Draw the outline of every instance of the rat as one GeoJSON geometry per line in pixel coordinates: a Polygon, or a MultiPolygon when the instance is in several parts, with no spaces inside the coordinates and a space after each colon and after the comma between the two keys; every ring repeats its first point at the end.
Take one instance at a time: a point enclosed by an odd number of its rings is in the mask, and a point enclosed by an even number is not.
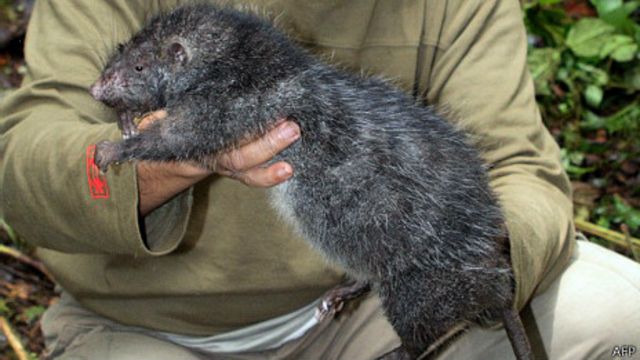
{"type": "Polygon", "coordinates": [[[242,141],[262,136],[281,118],[293,118],[301,129],[301,138],[279,154],[272,161],[287,160],[295,171],[289,180],[269,190],[272,205],[293,230],[361,285],[333,296],[344,299],[369,287],[378,293],[386,316],[400,337],[402,345],[380,359],[416,359],[455,326],[488,325],[502,320],[518,359],[534,358],[517,311],[513,307],[515,283],[509,253],[508,236],[502,211],[488,183],[487,167],[463,133],[431,107],[421,104],[382,78],[352,74],[321,62],[269,22],[255,15],[212,5],[187,5],[155,17],[128,41],[117,48],[90,91],[94,98],[116,109],[125,140],[99,142],[96,147],[95,162],[105,173],[111,164],[135,160],[166,161],[194,161],[211,168],[213,155],[237,147],[242,141]],[[138,132],[133,119],[138,115],[164,108],[168,116],[138,132]]]}

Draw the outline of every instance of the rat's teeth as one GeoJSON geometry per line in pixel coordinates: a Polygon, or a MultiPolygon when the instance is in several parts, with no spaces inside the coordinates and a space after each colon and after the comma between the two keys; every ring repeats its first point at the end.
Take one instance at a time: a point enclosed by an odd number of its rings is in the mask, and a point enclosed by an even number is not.
{"type": "Polygon", "coordinates": [[[322,303],[322,310],[326,312],[328,312],[330,309],[331,305],[329,305],[329,303],[325,300],[323,300],[322,303]]]}

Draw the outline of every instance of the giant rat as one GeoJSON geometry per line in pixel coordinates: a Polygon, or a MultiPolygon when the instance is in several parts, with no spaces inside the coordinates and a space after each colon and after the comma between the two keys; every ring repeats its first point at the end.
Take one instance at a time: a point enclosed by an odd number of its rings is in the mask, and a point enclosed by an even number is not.
{"type": "Polygon", "coordinates": [[[202,4],[182,7],[156,17],[113,54],[91,92],[95,98],[117,109],[125,139],[119,142],[102,141],[96,148],[96,163],[105,172],[110,164],[132,160],[174,161],[193,160],[210,167],[212,155],[235,147],[242,141],[263,135],[279,118],[294,118],[301,128],[301,139],[275,157],[288,162],[294,167],[294,177],[270,191],[273,206],[292,227],[328,259],[343,268],[351,277],[369,285],[379,294],[386,315],[403,342],[401,347],[381,357],[385,359],[415,359],[454,326],[503,321],[519,359],[532,359],[531,351],[518,314],[513,308],[514,282],[502,212],[488,184],[487,173],[478,153],[461,132],[430,107],[422,105],[381,78],[355,75],[329,66],[295,44],[270,23],[256,16],[226,8],[202,4]],[[138,132],[132,118],[157,109],[166,109],[168,117],[138,132]]]}

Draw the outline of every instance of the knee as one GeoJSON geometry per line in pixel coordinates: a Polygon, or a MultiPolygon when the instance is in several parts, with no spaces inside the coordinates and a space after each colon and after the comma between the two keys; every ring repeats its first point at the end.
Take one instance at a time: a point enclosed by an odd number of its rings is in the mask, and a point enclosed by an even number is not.
{"type": "Polygon", "coordinates": [[[627,344],[640,345],[635,343],[640,339],[640,283],[640,265],[609,251],[591,244],[579,244],[577,256],[560,278],[545,292],[532,300],[532,306],[544,343],[551,358],[597,358],[611,355],[614,346],[627,344]]]}

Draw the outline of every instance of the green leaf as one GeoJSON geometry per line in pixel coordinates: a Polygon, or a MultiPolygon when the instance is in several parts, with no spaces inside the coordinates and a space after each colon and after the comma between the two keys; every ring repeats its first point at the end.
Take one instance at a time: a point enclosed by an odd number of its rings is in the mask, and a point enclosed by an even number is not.
{"type": "Polygon", "coordinates": [[[619,133],[623,133],[634,134],[640,132],[640,102],[635,102],[626,106],[615,113],[607,117],[601,117],[587,110],[584,112],[580,126],[582,129],[589,130],[606,129],[610,134],[619,133]]]}
{"type": "Polygon", "coordinates": [[[608,132],[612,133],[621,132],[633,133],[640,131],[640,102],[635,102],[626,106],[614,114],[605,118],[605,126],[608,132]]]}
{"type": "Polygon", "coordinates": [[[638,50],[638,45],[634,43],[628,43],[630,44],[623,45],[617,48],[611,53],[611,57],[615,60],[619,62],[627,62],[633,60],[637,56],[638,50]]]}
{"type": "Polygon", "coordinates": [[[609,229],[610,229],[610,221],[605,217],[601,217],[597,220],[596,224],[601,227],[603,227],[609,229]]]}
{"type": "Polygon", "coordinates": [[[527,60],[529,68],[533,77],[536,91],[537,94],[550,96],[551,92],[548,84],[553,81],[561,59],[560,52],[558,49],[548,48],[541,48],[539,49],[530,49],[527,60]]]}
{"type": "Polygon", "coordinates": [[[593,18],[581,18],[570,30],[567,37],[566,44],[576,55],[587,58],[597,58],[599,60],[607,56],[602,56],[602,49],[611,41],[615,28],[602,20],[593,18]]]}
{"type": "Polygon", "coordinates": [[[4,299],[0,299],[0,315],[8,314],[10,311],[10,310],[7,305],[6,301],[4,299]]]}
{"type": "Polygon", "coordinates": [[[600,0],[596,6],[600,18],[606,22],[616,27],[620,31],[629,35],[633,35],[636,26],[634,21],[629,16],[640,6],[640,2],[636,0],[623,3],[619,0],[600,0]]]}
{"type": "Polygon", "coordinates": [[[38,305],[36,306],[32,306],[28,308],[23,312],[21,316],[25,321],[30,323],[32,322],[44,313],[46,309],[42,306],[38,305]]]}
{"type": "Polygon", "coordinates": [[[596,168],[594,167],[580,167],[572,165],[568,165],[565,169],[569,175],[573,178],[579,178],[584,175],[592,172],[596,170],[596,168]]]}
{"type": "Polygon", "coordinates": [[[528,32],[539,36],[543,38],[545,46],[556,46],[564,44],[566,33],[567,30],[571,21],[562,10],[552,7],[546,8],[536,7],[528,8],[525,12],[525,22],[528,32]]]}
{"type": "Polygon", "coordinates": [[[635,209],[627,204],[620,196],[614,195],[614,206],[615,212],[620,221],[625,223],[635,232],[640,226],[640,210],[635,209]]]}
{"type": "Polygon", "coordinates": [[[594,171],[597,169],[594,167],[583,167],[579,166],[584,160],[584,153],[577,151],[570,151],[563,148],[561,151],[561,162],[565,170],[573,178],[579,178],[583,175],[594,171]]]}
{"type": "Polygon", "coordinates": [[[635,67],[628,69],[624,74],[622,81],[623,85],[632,90],[640,90],[640,62],[635,67]]]}
{"type": "Polygon", "coordinates": [[[609,76],[607,72],[597,67],[582,62],[578,62],[576,66],[577,70],[575,73],[576,76],[581,79],[588,83],[600,86],[606,86],[609,82],[609,76]]]}
{"type": "Polygon", "coordinates": [[[583,115],[583,118],[580,124],[581,129],[589,130],[593,131],[594,130],[605,128],[606,120],[601,117],[590,111],[586,110],[583,115]]]}
{"type": "Polygon", "coordinates": [[[622,6],[623,2],[622,0],[591,0],[591,3],[595,6],[597,11],[599,15],[605,14],[614,10],[622,6]]]}
{"type": "Polygon", "coordinates": [[[559,104],[558,103],[557,109],[558,107],[558,111],[562,114],[567,114],[569,113],[571,109],[570,105],[564,102],[559,104]]]}
{"type": "Polygon", "coordinates": [[[539,0],[539,3],[542,5],[551,5],[556,4],[561,2],[563,0],[539,0]]]}
{"type": "Polygon", "coordinates": [[[0,229],[4,231],[8,236],[12,243],[17,243],[19,242],[18,237],[14,230],[3,220],[5,219],[0,218],[0,229]]]}
{"type": "Polygon", "coordinates": [[[633,38],[625,35],[613,35],[607,43],[601,48],[600,53],[600,58],[605,58],[610,55],[615,60],[622,62],[628,61],[632,60],[635,56],[637,51],[637,44],[635,44],[633,38]]]}
{"type": "Polygon", "coordinates": [[[601,87],[594,85],[588,85],[584,93],[585,99],[588,104],[593,107],[596,108],[601,104],[603,97],[603,91],[601,87]]]}

